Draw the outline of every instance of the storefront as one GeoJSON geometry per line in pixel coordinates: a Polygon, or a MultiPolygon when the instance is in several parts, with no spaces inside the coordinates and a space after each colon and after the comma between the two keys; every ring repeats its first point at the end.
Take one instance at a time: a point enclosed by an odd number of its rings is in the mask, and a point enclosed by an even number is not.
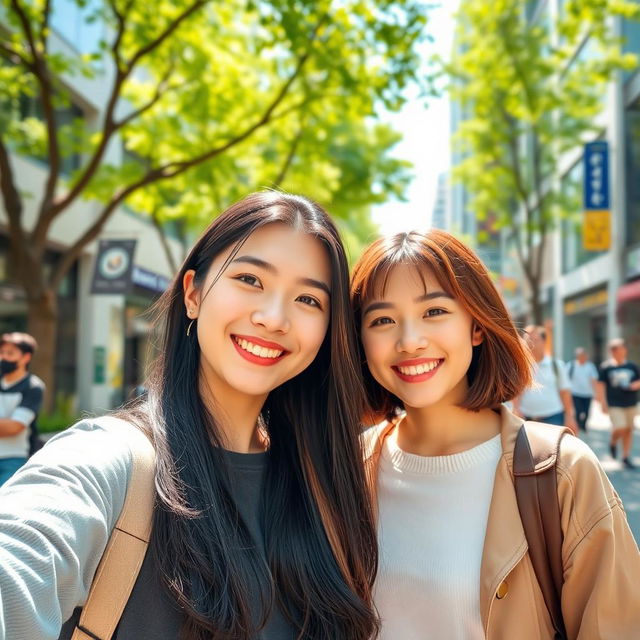
{"type": "Polygon", "coordinates": [[[576,347],[582,347],[586,349],[592,361],[598,364],[606,358],[607,312],[607,305],[608,295],[606,286],[565,299],[563,304],[564,324],[564,336],[562,357],[567,360],[572,359],[576,347]]]}

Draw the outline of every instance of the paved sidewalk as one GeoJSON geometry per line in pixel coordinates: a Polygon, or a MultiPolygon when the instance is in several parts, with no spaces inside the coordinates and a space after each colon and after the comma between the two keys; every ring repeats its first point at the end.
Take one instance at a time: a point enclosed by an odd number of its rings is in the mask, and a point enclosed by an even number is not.
{"type": "Polygon", "coordinates": [[[621,443],[618,444],[618,460],[612,459],[609,452],[609,440],[611,425],[609,418],[601,412],[599,404],[594,400],[587,425],[587,435],[581,432],[580,437],[589,444],[600,460],[602,465],[623,502],[626,511],[629,524],[634,534],[636,541],[640,543],[640,418],[636,418],[632,456],[633,462],[638,466],[638,470],[627,470],[621,463],[621,443]]]}

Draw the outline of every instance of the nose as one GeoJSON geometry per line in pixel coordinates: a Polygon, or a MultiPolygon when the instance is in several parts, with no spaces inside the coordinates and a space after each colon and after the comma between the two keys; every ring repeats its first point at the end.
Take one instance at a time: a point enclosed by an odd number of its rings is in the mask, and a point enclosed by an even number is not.
{"type": "Polygon", "coordinates": [[[280,297],[273,296],[269,298],[263,298],[262,303],[259,308],[255,309],[251,315],[251,320],[254,325],[262,328],[271,333],[287,333],[290,328],[290,321],[284,301],[280,297]]]}
{"type": "Polygon", "coordinates": [[[423,330],[420,330],[420,328],[412,323],[406,323],[402,326],[400,335],[396,345],[397,352],[413,353],[426,348],[429,343],[428,339],[423,330]]]}

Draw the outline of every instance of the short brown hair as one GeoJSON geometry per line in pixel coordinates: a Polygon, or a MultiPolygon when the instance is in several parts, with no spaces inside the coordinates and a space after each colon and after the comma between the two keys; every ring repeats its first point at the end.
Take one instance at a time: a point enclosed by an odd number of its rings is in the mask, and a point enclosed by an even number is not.
{"type": "Polygon", "coordinates": [[[28,353],[33,354],[37,348],[36,340],[29,334],[20,332],[3,333],[0,339],[0,345],[7,343],[14,345],[24,353],[28,353]]]}
{"type": "MultiPolygon", "coordinates": [[[[483,333],[483,342],[474,347],[472,361],[467,374],[469,389],[462,407],[475,411],[496,406],[517,396],[532,383],[531,355],[523,344],[504,304],[484,264],[470,248],[445,231],[434,229],[425,234],[417,232],[401,233],[377,240],[366,249],[354,268],[351,284],[351,300],[358,331],[361,332],[361,317],[363,304],[372,297],[384,292],[390,273],[394,267],[402,264],[414,266],[420,275],[421,268],[430,270],[444,290],[455,298],[470,314],[483,333]]],[[[391,417],[398,408],[402,408],[402,402],[376,382],[366,366],[364,350],[360,344],[366,390],[372,417],[391,417]]]]}

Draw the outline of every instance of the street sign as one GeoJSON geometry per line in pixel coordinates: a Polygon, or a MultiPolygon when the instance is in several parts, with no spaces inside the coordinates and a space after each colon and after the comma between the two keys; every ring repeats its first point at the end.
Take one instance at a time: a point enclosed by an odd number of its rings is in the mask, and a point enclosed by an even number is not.
{"type": "Polygon", "coordinates": [[[583,242],[585,250],[592,251],[604,251],[610,249],[611,234],[609,172],[609,150],[607,141],[597,141],[586,144],[584,150],[584,209],[583,242]]]}
{"type": "Polygon", "coordinates": [[[602,211],[590,210],[584,211],[583,238],[583,244],[585,249],[589,251],[605,251],[609,249],[611,237],[610,211],[606,210],[602,211]]]}
{"type": "Polygon", "coordinates": [[[137,240],[100,240],[95,265],[91,290],[91,294],[125,294],[129,292],[131,281],[131,274],[133,266],[133,256],[137,240]]]}

